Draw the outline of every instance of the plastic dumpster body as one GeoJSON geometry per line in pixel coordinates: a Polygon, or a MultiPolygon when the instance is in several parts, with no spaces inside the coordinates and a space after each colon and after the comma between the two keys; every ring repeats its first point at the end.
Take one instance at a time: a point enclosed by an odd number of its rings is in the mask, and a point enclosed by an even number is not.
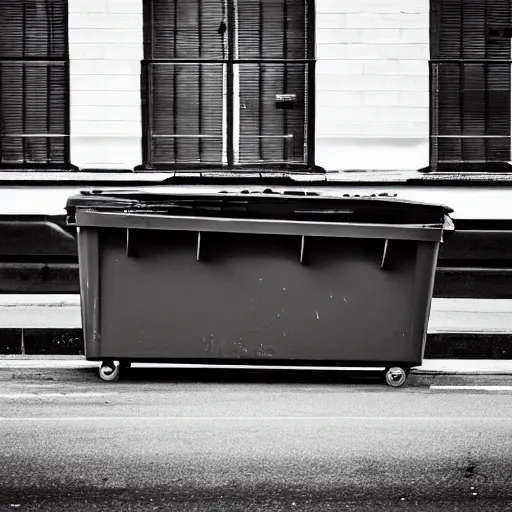
{"type": "Polygon", "coordinates": [[[404,383],[410,368],[422,364],[439,245],[445,229],[453,229],[447,207],[382,197],[337,197],[278,194],[243,194],[237,193],[179,194],[161,188],[150,191],[96,191],[70,197],[67,206],[69,224],[77,226],[83,327],[86,359],[104,361],[99,373],[104,380],[116,380],[122,367],[133,362],[170,362],[179,363],[342,366],[385,367],[388,384],[396,386],[404,383]]]}

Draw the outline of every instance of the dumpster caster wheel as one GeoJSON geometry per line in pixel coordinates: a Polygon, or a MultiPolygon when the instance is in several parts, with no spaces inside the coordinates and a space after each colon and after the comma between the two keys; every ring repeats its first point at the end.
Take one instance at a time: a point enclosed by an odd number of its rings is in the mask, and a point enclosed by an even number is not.
{"type": "Polygon", "coordinates": [[[399,387],[403,386],[407,379],[408,375],[407,371],[400,367],[392,367],[386,369],[385,374],[385,380],[388,385],[392,387],[399,387]]]}
{"type": "Polygon", "coordinates": [[[99,370],[99,374],[101,379],[105,381],[110,382],[115,381],[119,379],[120,371],[120,366],[118,362],[117,364],[112,361],[103,362],[99,370]]]}

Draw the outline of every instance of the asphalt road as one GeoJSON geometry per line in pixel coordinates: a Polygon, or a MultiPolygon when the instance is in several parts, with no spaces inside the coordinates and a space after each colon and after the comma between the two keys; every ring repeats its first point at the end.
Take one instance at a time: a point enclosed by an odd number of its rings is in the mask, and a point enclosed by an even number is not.
{"type": "Polygon", "coordinates": [[[41,511],[153,511],[322,511],[392,511],[401,510],[436,511],[512,511],[512,391],[505,388],[482,390],[431,389],[429,385],[511,385],[511,377],[411,379],[409,385],[396,391],[368,378],[340,378],[332,372],[177,372],[132,370],[122,382],[107,384],[99,381],[93,370],[0,370],[0,375],[0,510],[41,511]]]}

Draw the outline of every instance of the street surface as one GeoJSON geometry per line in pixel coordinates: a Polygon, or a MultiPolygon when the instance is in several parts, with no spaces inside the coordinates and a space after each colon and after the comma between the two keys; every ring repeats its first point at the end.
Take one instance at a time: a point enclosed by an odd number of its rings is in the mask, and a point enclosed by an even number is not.
{"type": "Polygon", "coordinates": [[[336,372],[130,369],[123,380],[112,384],[100,381],[95,369],[0,369],[0,511],[42,511],[254,511],[512,511],[512,376],[411,376],[405,387],[394,390],[378,383],[370,374],[341,375],[336,372]],[[478,390],[458,387],[486,385],[478,390]],[[431,386],[457,386],[454,390],[431,386]]]}

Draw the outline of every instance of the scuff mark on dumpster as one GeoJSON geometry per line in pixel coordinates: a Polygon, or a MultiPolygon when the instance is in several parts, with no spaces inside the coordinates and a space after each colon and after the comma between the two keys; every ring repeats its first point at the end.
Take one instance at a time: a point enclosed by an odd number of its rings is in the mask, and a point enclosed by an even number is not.
{"type": "Polygon", "coordinates": [[[267,329],[273,326],[277,321],[280,317],[280,313],[277,313],[272,320],[268,323],[263,323],[260,328],[250,329],[251,332],[257,332],[263,329],[267,329]]]}
{"type": "Polygon", "coordinates": [[[202,340],[205,345],[205,354],[208,356],[217,356],[217,357],[221,356],[221,348],[218,342],[214,339],[214,335],[212,333],[209,340],[205,337],[202,338],[202,340]]]}
{"type": "Polygon", "coordinates": [[[273,346],[264,346],[263,343],[260,343],[260,346],[255,350],[254,355],[255,357],[266,358],[273,358],[275,354],[275,350],[273,346]]]}
{"type": "Polygon", "coordinates": [[[203,336],[202,341],[205,345],[205,354],[208,355],[213,355],[214,353],[214,340],[208,340],[204,337],[203,336]]]}
{"type": "Polygon", "coordinates": [[[238,341],[234,341],[225,340],[222,342],[221,357],[237,359],[246,358],[250,357],[250,355],[247,346],[242,342],[238,341]]]}

